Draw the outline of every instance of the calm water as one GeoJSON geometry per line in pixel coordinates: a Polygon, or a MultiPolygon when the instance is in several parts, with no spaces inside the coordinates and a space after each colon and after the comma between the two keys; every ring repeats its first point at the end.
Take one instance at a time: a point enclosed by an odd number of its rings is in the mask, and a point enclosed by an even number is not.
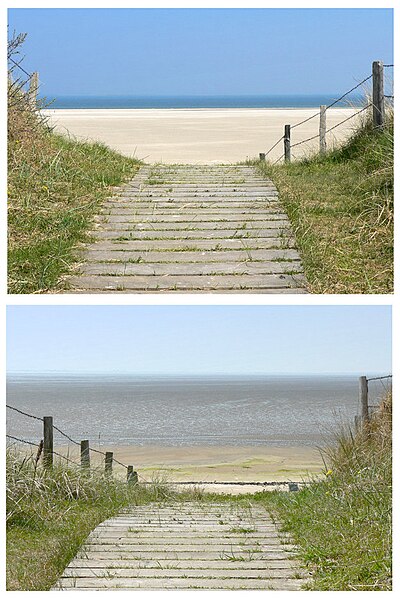
{"type": "MultiPolygon", "coordinates": [[[[77,440],[84,438],[103,443],[149,445],[153,444],[173,446],[184,445],[312,445],[318,443],[342,421],[352,422],[358,406],[358,377],[260,377],[170,378],[75,376],[49,376],[45,377],[13,376],[7,382],[7,403],[38,416],[53,415],[55,424],[77,440]]],[[[41,437],[41,423],[7,410],[9,434],[37,442],[41,437]]]]}
{"type": "MultiPolygon", "coordinates": [[[[341,95],[336,95],[250,95],[230,96],[61,96],[55,97],[53,103],[51,96],[47,97],[47,102],[51,102],[48,108],[71,109],[85,108],[100,109],[110,108],[119,109],[140,108],[145,109],[180,108],[299,108],[318,107],[323,104],[328,105],[341,95]]],[[[354,105],[362,105],[365,100],[362,96],[347,96],[343,101],[338,103],[338,107],[349,106],[349,101],[354,105]]]]}

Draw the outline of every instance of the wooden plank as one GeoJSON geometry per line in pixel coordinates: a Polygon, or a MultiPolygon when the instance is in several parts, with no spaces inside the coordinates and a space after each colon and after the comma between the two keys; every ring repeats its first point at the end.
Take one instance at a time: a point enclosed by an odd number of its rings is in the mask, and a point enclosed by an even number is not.
{"type": "Polygon", "coordinates": [[[294,560],[276,559],[268,559],[267,565],[265,560],[238,561],[223,560],[219,559],[215,560],[162,560],[111,559],[81,559],[75,558],[69,565],[70,568],[136,568],[139,570],[149,570],[161,568],[174,568],[197,569],[213,571],[222,569],[226,571],[235,570],[255,570],[253,571],[263,570],[267,567],[274,570],[280,570],[295,569],[301,565],[294,560]]]}
{"type": "Polygon", "coordinates": [[[296,589],[300,589],[303,582],[301,579],[283,580],[275,580],[231,579],[226,580],[199,578],[150,579],[144,578],[120,578],[116,579],[96,578],[89,577],[87,578],[80,578],[62,579],[61,586],[64,589],[69,587],[75,590],[79,590],[83,588],[96,589],[116,589],[120,588],[135,589],[166,589],[170,588],[175,589],[219,589],[223,590],[236,589],[253,589],[255,590],[262,589],[266,590],[275,588],[281,590],[296,589]]]}
{"type": "Polygon", "coordinates": [[[271,180],[264,180],[252,166],[176,166],[157,165],[143,167],[130,184],[114,188],[115,195],[105,202],[102,212],[96,218],[93,240],[82,254],[81,276],[75,274],[68,279],[70,293],[99,293],[194,292],[305,293],[305,283],[299,256],[295,254],[296,264],[280,262],[273,258],[282,254],[270,255],[264,264],[254,262],[248,254],[253,251],[291,251],[294,246],[289,220],[279,202],[278,193],[271,180]]]}
{"type": "Polygon", "coordinates": [[[242,232],[251,231],[258,231],[264,228],[286,228],[289,220],[273,218],[260,221],[235,221],[225,220],[221,222],[209,222],[200,220],[181,223],[159,221],[156,217],[151,221],[134,220],[129,216],[121,216],[117,220],[105,217],[99,218],[97,221],[102,228],[106,230],[110,230],[150,232],[165,232],[172,231],[177,235],[183,235],[187,232],[194,231],[218,231],[226,229],[235,230],[242,232]]]}
{"type": "Polygon", "coordinates": [[[269,262],[255,263],[250,261],[241,263],[225,263],[221,262],[207,263],[176,263],[170,262],[166,264],[145,264],[141,263],[137,264],[127,263],[105,263],[95,264],[88,262],[81,267],[80,272],[85,275],[112,275],[125,276],[129,275],[146,276],[190,276],[199,275],[203,276],[222,275],[258,275],[281,274],[287,273],[298,274],[302,272],[302,268],[299,261],[293,262],[269,262]]]}
{"type": "Polygon", "coordinates": [[[175,289],[175,290],[190,289],[204,290],[209,289],[234,289],[239,291],[246,288],[271,289],[293,288],[304,285],[304,279],[299,275],[262,275],[256,276],[252,275],[198,276],[176,276],[160,277],[154,276],[150,277],[140,276],[99,276],[93,275],[71,276],[70,281],[73,286],[89,289],[105,288],[112,290],[120,287],[128,290],[140,290],[153,291],[175,289]]]}
{"type": "Polygon", "coordinates": [[[254,214],[252,218],[248,218],[245,211],[235,217],[230,214],[226,215],[218,213],[210,217],[194,212],[192,216],[184,214],[169,214],[163,215],[150,213],[143,218],[133,210],[125,209],[118,213],[114,212],[110,214],[105,213],[95,217],[95,221],[111,223],[123,223],[128,222],[135,223],[144,227],[154,227],[158,226],[166,229],[177,228],[183,228],[200,223],[203,228],[212,228],[223,227],[226,222],[229,222],[232,227],[239,227],[244,224],[247,227],[260,227],[260,222],[279,221],[287,223],[289,219],[284,214],[274,212],[270,214],[254,214]]]}
{"type": "Polygon", "coordinates": [[[248,232],[234,229],[214,231],[193,231],[177,232],[173,231],[157,232],[124,231],[124,230],[116,231],[100,229],[91,232],[92,235],[101,240],[111,239],[132,241],[137,240],[149,241],[154,240],[160,241],[174,239],[182,243],[188,240],[227,240],[234,239],[246,241],[250,243],[254,240],[258,240],[268,238],[275,238],[280,236],[285,233],[289,235],[287,229],[279,228],[274,228],[249,231],[248,232]]]}
{"type": "Polygon", "coordinates": [[[272,568],[246,569],[229,570],[225,569],[213,569],[205,572],[203,568],[199,569],[187,568],[183,567],[170,569],[166,568],[152,569],[126,568],[112,568],[104,567],[68,567],[63,574],[62,580],[69,578],[89,578],[93,576],[107,578],[155,578],[159,579],[168,578],[179,578],[183,577],[192,578],[203,578],[210,579],[227,578],[264,579],[291,578],[294,574],[293,568],[280,568],[276,569],[272,568]]]}
{"type": "Polygon", "coordinates": [[[87,251],[86,256],[87,263],[110,262],[116,261],[149,264],[184,262],[199,263],[205,262],[211,264],[220,262],[231,263],[236,263],[256,261],[274,261],[278,260],[287,261],[301,261],[297,250],[290,249],[284,250],[279,249],[251,250],[243,251],[239,250],[227,251],[181,251],[183,252],[153,251],[117,250],[110,249],[106,250],[100,250],[92,249],[87,251]]]}

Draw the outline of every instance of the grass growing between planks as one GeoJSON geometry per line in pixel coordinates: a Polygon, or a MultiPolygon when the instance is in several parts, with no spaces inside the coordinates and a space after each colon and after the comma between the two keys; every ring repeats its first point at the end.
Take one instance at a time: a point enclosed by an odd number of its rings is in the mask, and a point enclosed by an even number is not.
{"type": "Polygon", "coordinates": [[[278,188],[281,200],[291,220],[311,293],[387,293],[393,291],[393,118],[389,117],[385,131],[373,130],[370,122],[363,122],[344,146],[329,152],[323,157],[317,156],[281,165],[273,166],[267,163],[256,163],[263,175],[271,178],[278,188]]]}
{"type": "Polygon", "coordinates": [[[111,187],[120,184],[133,176],[139,167],[139,161],[122,156],[99,143],[83,143],[53,133],[25,101],[23,93],[13,94],[12,103],[9,99],[8,122],[8,231],[9,238],[8,275],[10,293],[35,293],[63,288],[63,278],[76,260],[74,253],[77,244],[88,239],[87,231],[101,203],[110,193],[111,187]]]}
{"type": "Polygon", "coordinates": [[[283,530],[291,533],[299,549],[299,556],[306,564],[312,574],[313,580],[308,587],[312,590],[379,591],[391,590],[391,493],[392,487],[391,396],[383,400],[379,411],[371,421],[370,426],[354,435],[349,431],[343,431],[338,435],[336,448],[327,453],[328,468],[325,481],[315,482],[295,493],[262,493],[255,496],[283,525],[283,530]]]}
{"type": "Polygon", "coordinates": [[[165,483],[156,480],[148,485],[130,485],[94,470],[86,472],[77,466],[57,463],[50,472],[37,464],[33,456],[28,457],[10,448],[7,452],[7,590],[48,590],[54,585],[66,566],[76,554],[91,531],[102,521],[116,514],[125,507],[157,501],[190,500],[202,499],[198,491],[178,494],[171,491],[165,483]]]}

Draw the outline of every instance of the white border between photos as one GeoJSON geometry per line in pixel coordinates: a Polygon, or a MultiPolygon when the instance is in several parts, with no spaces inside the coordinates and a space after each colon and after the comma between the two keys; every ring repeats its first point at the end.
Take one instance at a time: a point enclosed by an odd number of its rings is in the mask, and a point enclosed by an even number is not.
{"type": "MultiPolygon", "coordinates": [[[[133,295],[128,294],[90,295],[57,294],[39,295],[6,295],[6,220],[7,208],[3,200],[1,216],[2,239],[0,247],[2,264],[0,278],[1,290],[1,331],[6,331],[6,305],[172,305],[392,305],[392,312],[393,384],[394,396],[397,397],[397,377],[400,371],[400,334],[399,299],[398,294],[392,295],[252,295],[240,294],[236,295],[208,294],[147,294],[133,295]]],[[[326,2],[308,1],[285,1],[271,2],[265,1],[251,2],[225,1],[213,2],[209,0],[197,1],[146,2],[124,1],[74,1],[54,2],[48,1],[28,2],[8,1],[0,10],[1,19],[0,42],[5,55],[7,31],[7,8],[243,8],[245,3],[246,8],[394,8],[395,31],[400,32],[400,10],[394,1],[376,1],[342,0],[326,2]]],[[[6,389],[6,364],[5,335],[3,335],[1,350],[1,362],[2,366],[1,379],[4,398],[6,389]]],[[[400,442],[396,434],[399,427],[396,404],[394,410],[394,456],[400,455],[400,442]]],[[[1,161],[3,190],[6,182],[6,143],[1,144],[1,161]]],[[[399,223],[395,222],[395,280],[398,281],[398,268],[397,259],[399,243],[399,223]]],[[[6,140],[6,99],[3,93],[0,108],[2,116],[3,140],[6,140]]],[[[199,593],[211,597],[221,596],[219,591],[186,591],[184,597],[199,597],[199,593]]],[[[394,535],[394,563],[399,563],[400,556],[398,535],[394,535]]],[[[393,506],[400,505],[399,485],[395,482],[394,489],[393,506]]],[[[5,580],[5,541],[2,545],[2,582],[5,580]]],[[[394,481],[398,481],[400,472],[397,460],[394,461],[394,481]]],[[[252,592],[236,591],[235,598],[249,597],[252,592]]],[[[395,65],[399,58],[399,44],[395,36],[395,65]]],[[[149,591],[146,596],[160,597],[164,591],[149,591]]],[[[397,510],[394,514],[395,531],[399,531],[397,510]]],[[[395,126],[396,148],[398,139],[398,124],[396,119],[395,126]]],[[[395,569],[394,590],[398,587],[398,576],[395,569]]],[[[399,176],[398,171],[395,175],[395,187],[398,188],[399,176]]],[[[349,592],[336,592],[336,596],[347,596],[349,592]]],[[[2,456],[3,473],[5,471],[4,450],[2,456]]],[[[284,591],[279,594],[290,597],[290,591],[284,591]]],[[[5,492],[2,496],[2,507],[5,508],[5,492]]],[[[3,80],[5,80],[5,60],[3,60],[3,80]]],[[[3,412],[3,425],[5,433],[5,406],[3,412]]],[[[19,597],[21,592],[13,591],[13,597],[19,597]]],[[[2,441],[5,448],[5,434],[2,441]]],[[[318,593],[326,595],[330,591],[318,593]]],[[[299,594],[308,594],[302,590],[299,594]]],[[[83,597],[89,597],[86,591],[83,597]]],[[[5,525],[3,531],[5,540],[5,525]]],[[[1,588],[5,589],[5,582],[1,588]]]]}

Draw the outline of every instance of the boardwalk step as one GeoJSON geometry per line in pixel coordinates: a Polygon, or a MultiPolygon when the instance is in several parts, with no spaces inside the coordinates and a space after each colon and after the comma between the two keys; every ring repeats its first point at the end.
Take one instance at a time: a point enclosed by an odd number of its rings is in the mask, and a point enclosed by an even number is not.
{"type": "Polygon", "coordinates": [[[300,590],[307,576],[300,563],[292,558],[294,546],[287,544],[288,537],[280,533],[266,512],[258,506],[236,506],[233,511],[226,505],[207,503],[202,510],[198,504],[187,502],[180,508],[173,504],[152,504],[126,510],[118,516],[103,522],[91,533],[77,556],[70,562],[53,590],[170,590],[174,589],[267,590],[300,590]]]}
{"type": "Polygon", "coordinates": [[[173,292],[191,293],[306,293],[306,283],[299,255],[295,250],[293,236],[288,218],[279,201],[278,193],[272,182],[261,178],[254,167],[245,165],[157,165],[143,165],[132,182],[114,189],[114,195],[104,203],[101,213],[96,217],[91,237],[92,241],[79,251],[80,264],[67,281],[67,291],[78,293],[122,293],[173,292]]]}

